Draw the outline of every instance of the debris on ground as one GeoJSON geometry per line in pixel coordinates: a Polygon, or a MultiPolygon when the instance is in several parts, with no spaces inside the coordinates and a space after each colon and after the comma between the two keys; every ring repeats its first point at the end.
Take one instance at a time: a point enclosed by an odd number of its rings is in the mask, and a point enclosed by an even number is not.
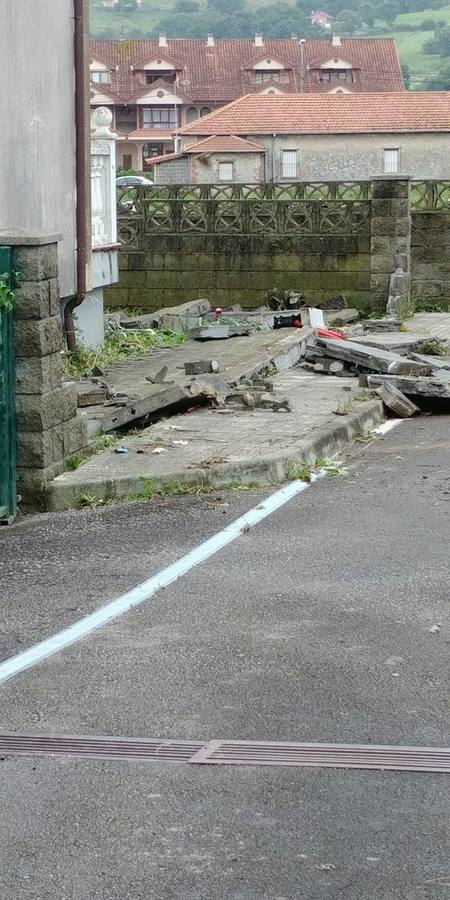
{"type": "Polygon", "coordinates": [[[168,366],[164,366],[159,370],[155,374],[146,376],[146,380],[153,384],[160,384],[164,382],[168,371],[168,366]]]}
{"type": "Polygon", "coordinates": [[[220,366],[218,360],[199,360],[197,361],[189,361],[184,363],[184,371],[186,375],[195,375],[211,373],[218,373],[220,370],[220,366]]]}
{"type": "MultiPolygon", "coordinates": [[[[316,329],[314,336],[307,344],[306,352],[300,363],[302,367],[321,374],[345,377],[358,376],[360,386],[368,388],[381,399],[387,409],[400,417],[410,417],[421,413],[420,400],[450,400],[450,351],[447,341],[435,337],[426,338],[422,335],[401,331],[401,324],[396,318],[373,321],[382,326],[360,337],[352,333],[352,329],[346,330],[346,339],[326,337],[322,329],[316,329]]],[[[350,401],[342,401],[335,412],[339,415],[347,415],[350,411],[350,401]]],[[[373,320],[365,320],[364,326],[371,324],[373,320]]]]}

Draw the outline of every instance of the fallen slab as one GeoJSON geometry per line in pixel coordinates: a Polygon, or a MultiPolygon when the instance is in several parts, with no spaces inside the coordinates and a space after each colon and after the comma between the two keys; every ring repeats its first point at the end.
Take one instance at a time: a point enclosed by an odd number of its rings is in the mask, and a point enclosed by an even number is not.
{"type": "Polygon", "coordinates": [[[445,371],[450,371],[450,356],[434,356],[417,353],[411,353],[410,358],[429,366],[436,371],[444,370],[445,371]]]}
{"type": "Polygon", "coordinates": [[[77,406],[81,408],[93,406],[101,404],[107,399],[107,394],[108,394],[106,386],[98,384],[94,382],[75,382],[75,389],[77,397],[77,406]]]}
{"type": "Polygon", "coordinates": [[[400,418],[407,418],[420,413],[420,408],[414,403],[404,394],[390,382],[385,382],[378,388],[376,392],[384,404],[389,409],[397,414],[400,418]]]}
{"type": "Polygon", "coordinates": [[[413,352],[420,352],[422,346],[430,343],[438,345],[446,343],[437,338],[429,337],[421,334],[406,332],[373,334],[369,332],[360,337],[353,337],[353,342],[358,344],[405,355],[409,355],[413,352]]]}
{"type": "Polygon", "coordinates": [[[325,356],[331,357],[374,372],[424,376],[431,374],[431,367],[398,355],[398,354],[353,341],[330,339],[318,337],[316,341],[316,347],[323,350],[325,356]]]}
{"type": "Polygon", "coordinates": [[[172,412],[180,407],[186,407],[191,404],[210,399],[217,400],[218,392],[216,386],[208,385],[204,379],[201,383],[194,381],[186,385],[172,385],[162,390],[157,391],[144,398],[129,402],[125,407],[113,409],[101,418],[100,423],[102,432],[108,432],[128,425],[134,421],[148,417],[172,412]]]}
{"type": "Polygon", "coordinates": [[[450,400],[450,379],[439,379],[434,376],[430,377],[392,376],[394,375],[367,375],[367,381],[369,388],[378,388],[385,384],[391,384],[399,391],[409,396],[415,396],[425,398],[450,400]]]}

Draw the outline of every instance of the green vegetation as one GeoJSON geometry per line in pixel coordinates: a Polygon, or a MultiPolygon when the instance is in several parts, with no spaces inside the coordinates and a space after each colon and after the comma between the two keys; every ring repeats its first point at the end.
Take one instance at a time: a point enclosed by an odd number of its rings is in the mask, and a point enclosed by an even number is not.
{"type": "Polygon", "coordinates": [[[108,324],[104,346],[98,349],[88,348],[82,345],[78,346],[75,351],[64,353],[64,369],[66,377],[70,379],[76,379],[91,372],[95,366],[101,368],[125,358],[138,356],[150,350],[164,346],[176,346],[182,343],[187,339],[187,335],[183,333],[177,333],[167,330],[137,329],[124,329],[117,325],[108,324]]]}
{"type": "Polygon", "coordinates": [[[116,436],[110,435],[101,435],[94,439],[89,446],[81,450],[69,457],[66,461],[66,469],[70,471],[75,471],[81,464],[94,455],[114,446],[118,439],[116,436]]]}

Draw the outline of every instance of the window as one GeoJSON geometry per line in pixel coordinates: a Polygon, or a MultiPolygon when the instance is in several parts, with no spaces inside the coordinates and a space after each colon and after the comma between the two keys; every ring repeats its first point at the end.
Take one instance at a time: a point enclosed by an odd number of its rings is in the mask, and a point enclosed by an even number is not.
{"type": "Polygon", "coordinates": [[[159,70],[151,71],[147,70],[145,73],[146,81],[147,84],[151,84],[161,79],[169,83],[173,83],[176,77],[176,73],[170,70],[159,70]]]}
{"type": "Polygon", "coordinates": [[[399,172],[400,168],[400,150],[397,148],[386,148],[383,152],[383,169],[384,173],[395,173],[399,172]]]}
{"type": "Polygon", "coordinates": [[[233,162],[219,162],[219,181],[233,181],[234,173],[234,166],[233,162]]]}
{"type": "Polygon", "coordinates": [[[191,107],[186,110],[186,123],[189,124],[189,123],[194,121],[198,118],[199,114],[197,109],[195,107],[191,107]]]}
{"type": "Polygon", "coordinates": [[[123,106],[121,107],[116,107],[115,112],[115,128],[120,132],[129,132],[136,129],[136,108],[129,106],[123,106]]]}
{"type": "Polygon", "coordinates": [[[143,111],[143,128],[155,130],[162,129],[169,130],[176,127],[178,123],[178,117],[177,110],[172,107],[167,107],[157,106],[159,107],[145,108],[143,111]]]}
{"type": "Polygon", "coordinates": [[[123,154],[122,165],[123,170],[127,170],[132,168],[132,155],[130,154],[123,154]]]}
{"type": "Polygon", "coordinates": [[[282,83],[289,83],[289,72],[278,70],[272,70],[270,71],[255,71],[250,73],[251,81],[256,84],[263,84],[272,81],[276,81],[282,83]]]}
{"type": "Polygon", "coordinates": [[[142,152],[144,163],[144,165],[149,163],[146,161],[158,156],[163,155],[163,143],[147,143],[143,145],[142,152]]]}
{"type": "Polygon", "coordinates": [[[203,107],[200,111],[200,117],[203,117],[207,115],[212,112],[211,108],[207,107],[203,107]]]}
{"type": "Polygon", "coordinates": [[[297,156],[297,150],[282,150],[282,178],[296,178],[298,173],[297,156]]]}
{"type": "Polygon", "coordinates": [[[96,83],[110,83],[110,73],[107,71],[92,71],[90,74],[91,80],[96,83]]]}

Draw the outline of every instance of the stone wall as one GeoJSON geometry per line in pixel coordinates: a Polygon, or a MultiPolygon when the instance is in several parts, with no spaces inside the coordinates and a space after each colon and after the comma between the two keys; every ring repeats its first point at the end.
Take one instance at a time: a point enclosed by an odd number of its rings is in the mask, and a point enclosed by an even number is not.
{"type": "Polygon", "coordinates": [[[450,210],[445,208],[422,211],[414,211],[412,219],[411,254],[412,258],[411,285],[412,297],[417,308],[434,308],[447,310],[450,306],[450,210]]]}
{"type": "Polygon", "coordinates": [[[15,333],[18,491],[22,510],[43,508],[45,487],[49,481],[64,470],[66,458],[87,443],[85,423],[76,417],[77,405],[76,395],[68,388],[62,385],[62,335],[58,273],[57,243],[45,243],[45,239],[35,239],[30,245],[16,244],[13,248],[13,269],[20,274],[20,283],[15,295],[15,333]]]}
{"type": "MultiPolygon", "coordinates": [[[[132,213],[119,219],[119,236],[122,242],[119,285],[107,290],[106,303],[111,307],[155,309],[206,296],[215,304],[225,307],[238,303],[247,308],[258,307],[275,287],[299,290],[311,304],[326,303],[343,294],[349,304],[369,305],[371,283],[370,259],[371,243],[371,203],[369,197],[370,182],[347,185],[331,184],[261,185],[208,185],[139,189],[134,193],[132,213]]],[[[391,271],[395,268],[392,254],[391,271]]]]}

